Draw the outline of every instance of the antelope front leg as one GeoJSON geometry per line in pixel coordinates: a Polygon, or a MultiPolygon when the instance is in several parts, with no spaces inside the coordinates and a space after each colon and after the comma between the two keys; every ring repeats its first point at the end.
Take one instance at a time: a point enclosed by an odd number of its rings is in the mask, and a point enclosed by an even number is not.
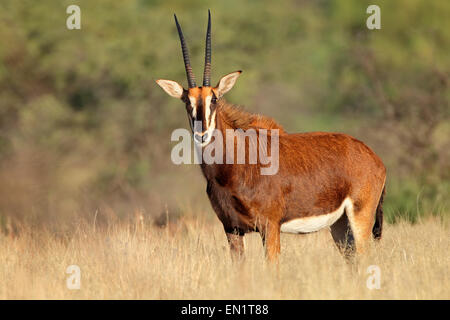
{"type": "Polygon", "coordinates": [[[276,223],[271,223],[269,222],[260,232],[266,251],[266,255],[269,261],[274,262],[278,262],[278,258],[280,253],[280,225],[276,223]]]}
{"type": "Polygon", "coordinates": [[[244,235],[241,235],[237,233],[230,233],[226,232],[228,242],[230,246],[231,256],[233,261],[238,261],[244,258],[244,235]]]}

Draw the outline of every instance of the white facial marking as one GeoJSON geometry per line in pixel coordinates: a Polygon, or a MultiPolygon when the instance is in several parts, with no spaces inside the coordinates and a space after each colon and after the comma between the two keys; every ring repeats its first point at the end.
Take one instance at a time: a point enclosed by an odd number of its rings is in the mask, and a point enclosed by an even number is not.
{"type": "Polygon", "coordinates": [[[191,105],[192,109],[192,113],[189,118],[190,128],[191,126],[191,131],[194,132],[194,120],[196,116],[197,109],[196,100],[194,97],[189,97],[189,98],[191,105]]]}
{"type": "Polygon", "coordinates": [[[207,129],[209,129],[210,125],[209,120],[211,109],[210,110],[211,101],[212,97],[211,96],[207,96],[205,99],[205,115],[206,119],[207,129]]]}
{"type": "Polygon", "coordinates": [[[192,118],[196,119],[195,118],[197,113],[197,108],[196,99],[193,97],[189,97],[190,103],[191,101],[192,113],[192,118]]]}
{"type": "Polygon", "coordinates": [[[331,213],[315,216],[294,219],[284,223],[281,226],[281,232],[292,233],[305,233],[314,232],[326,227],[328,227],[332,225],[341,217],[346,209],[348,214],[353,214],[353,204],[350,198],[347,197],[342,203],[340,207],[331,213]]]}
{"type": "Polygon", "coordinates": [[[211,121],[209,125],[208,130],[211,131],[215,129],[216,125],[216,111],[215,109],[211,117],[211,121]]]}

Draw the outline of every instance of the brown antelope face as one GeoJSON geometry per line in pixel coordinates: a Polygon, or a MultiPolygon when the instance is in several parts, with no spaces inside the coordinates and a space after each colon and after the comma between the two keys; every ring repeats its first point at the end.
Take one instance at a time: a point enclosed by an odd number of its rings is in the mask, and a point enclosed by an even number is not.
{"type": "Polygon", "coordinates": [[[221,79],[216,87],[195,87],[185,90],[181,85],[174,81],[160,79],[156,81],[170,96],[183,100],[186,105],[186,109],[191,128],[193,133],[194,139],[198,144],[205,145],[210,142],[214,129],[216,129],[216,110],[218,100],[227,92],[232,88],[241,71],[236,71],[221,78],[221,79]]]}
{"type": "Polygon", "coordinates": [[[195,142],[203,146],[210,142],[213,135],[213,131],[216,127],[216,113],[217,101],[227,92],[233,87],[241,71],[233,72],[222,77],[216,87],[211,87],[210,83],[211,65],[211,20],[209,10],[208,13],[208,26],[206,38],[205,63],[203,86],[199,87],[196,85],[194,76],[190,64],[188,51],[181,28],[175,15],[175,20],[181,43],[183,55],[189,88],[185,89],[178,83],[174,81],[160,79],[156,81],[170,96],[180,99],[185,102],[190,125],[193,132],[195,142]]]}

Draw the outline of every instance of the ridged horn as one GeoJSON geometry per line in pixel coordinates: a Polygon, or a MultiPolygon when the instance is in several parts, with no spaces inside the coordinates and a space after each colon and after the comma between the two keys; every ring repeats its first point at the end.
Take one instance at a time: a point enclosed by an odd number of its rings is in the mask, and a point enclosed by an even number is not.
{"type": "Polygon", "coordinates": [[[189,88],[197,87],[196,86],[195,79],[190,62],[188,49],[185,40],[180,26],[177,19],[176,15],[174,14],[175,21],[179,36],[181,44],[182,51],[185,67],[187,78],[189,88]]]}
{"type": "Polygon", "coordinates": [[[205,58],[205,62],[203,80],[203,86],[211,86],[211,19],[210,10],[208,10],[208,24],[206,36],[205,58]]]}

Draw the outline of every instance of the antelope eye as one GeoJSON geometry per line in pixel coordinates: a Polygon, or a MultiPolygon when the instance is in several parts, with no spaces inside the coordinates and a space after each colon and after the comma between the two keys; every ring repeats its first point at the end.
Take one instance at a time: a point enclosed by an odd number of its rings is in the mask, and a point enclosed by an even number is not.
{"type": "Polygon", "coordinates": [[[217,103],[217,99],[214,95],[211,100],[212,105],[213,104],[216,104],[217,103]]]}

